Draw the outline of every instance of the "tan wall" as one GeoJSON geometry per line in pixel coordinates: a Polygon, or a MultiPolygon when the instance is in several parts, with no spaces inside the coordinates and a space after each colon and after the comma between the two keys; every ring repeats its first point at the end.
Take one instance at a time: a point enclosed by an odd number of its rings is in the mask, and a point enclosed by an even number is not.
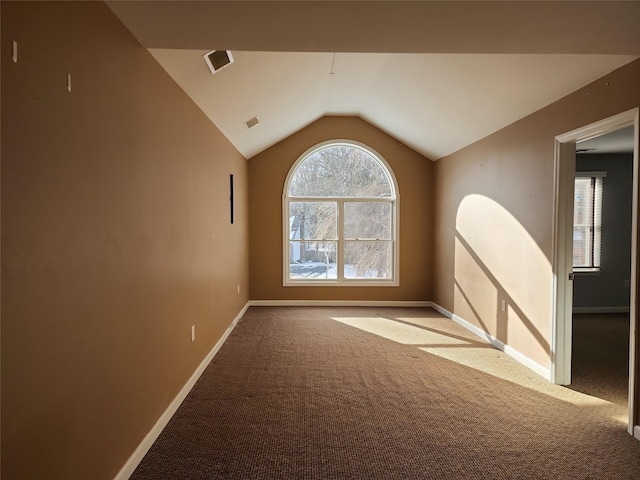
{"type": "Polygon", "coordinates": [[[101,2],[35,3],[2,3],[2,479],[112,479],[248,300],[247,163],[101,2]],[[229,223],[229,174],[236,175],[236,225],[229,223]],[[19,63],[11,62],[11,40],[19,41],[19,63]],[[72,73],[73,91],[66,92],[66,73],[72,73]],[[190,342],[190,325],[196,325],[197,341],[190,342]]]}
{"type": "Polygon", "coordinates": [[[468,147],[436,162],[434,301],[501,340],[546,368],[550,367],[551,305],[552,272],[551,267],[552,241],[554,137],[640,105],[640,61],[636,61],[543,109],[468,147]],[[509,305],[504,313],[500,310],[502,299],[509,305]]]}
{"type": "Polygon", "coordinates": [[[256,300],[324,300],[407,300],[418,301],[431,299],[433,166],[432,162],[366,122],[356,117],[324,117],[304,129],[249,160],[250,260],[250,298],[256,300]],[[400,287],[283,287],[282,204],[282,197],[285,179],[293,163],[308,149],[321,142],[333,139],[346,139],[355,140],[371,147],[385,159],[393,170],[397,180],[400,200],[400,287]]]}

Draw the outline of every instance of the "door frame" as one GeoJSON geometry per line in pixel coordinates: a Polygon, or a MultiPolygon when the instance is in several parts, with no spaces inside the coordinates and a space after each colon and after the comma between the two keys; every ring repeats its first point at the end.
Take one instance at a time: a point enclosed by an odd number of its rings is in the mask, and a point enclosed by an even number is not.
{"type": "Polygon", "coordinates": [[[628,432],[640,439],[640,426],[635,425],[637,411],[638,385],[636,381],[637,330],[638,318],[637,304],[638,270],[638,218],[639,116],[640,108],[636,108],[560,135],[555,138],[554,169],[554,204],[552,249],[553,289],[551,333],[551,358],[550,379],[554,384],[569,385],[571,381],[572,314],[573,298],[573,284],[569,274],[573,274],[572,262],[573,240],[573,205],[575,174],[575,146],[577,142],[591,139],[618,129],[634,125],[632,220],[630,294],[630,339],[629,362],[629,421],[628,432]]]}

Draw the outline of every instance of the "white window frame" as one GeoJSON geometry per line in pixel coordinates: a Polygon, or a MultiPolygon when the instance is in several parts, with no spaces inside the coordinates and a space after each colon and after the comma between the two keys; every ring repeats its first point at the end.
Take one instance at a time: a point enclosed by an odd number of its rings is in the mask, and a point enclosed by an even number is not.
{"type": "Polygon", "coordinates": [[[577,171],[574,178],[589,178],[595,180],[596,184],[595,188],[594,195],[600,197],[593,200],[592,204],[593,214],[592,222],[590,224],[590,232],[592,249],[594,258],[591,266],[577,266],[573,265],[573,272],[579,275],[597,275],[601,269],[601,255],[602,251],[601,246],[602,214],[603,186],[603,180],[608,174],[603,171],[589,171],[581,172],[577,171]],[[599,229],[595,227],[599,224],[599,229]]]}
{"type": "Polygon", "coordinates": [[[397,183],[393,170],[382,156],[370,147],[357,141],[341,139],[324,141],[312,147],[303,153],[294,163],[290,169],[285,181],[282,198],[283,214],[282,218],[283,272],[283,286],[399,286],[399,197],[397,183]],[[347,146],[362,150],[373,157],[385,171],[391,188],[391,197],[296,197],[288,195],[290,182],[300,163],[316,152],[329,146],[347,146]],[[337,203],[337,221],[338,231],[336,259],[337,263],[337,279],[332,279],[290,279],[290,236],[289,227],[290,211],[289,204],[293,202],[324,202],[337,203]],[[391,278],[382,279],[376,278],[344,278],[344,204],[357,202],[376,202],[389,203],[391,207],[391,227],[392,259],[391,278]]]}

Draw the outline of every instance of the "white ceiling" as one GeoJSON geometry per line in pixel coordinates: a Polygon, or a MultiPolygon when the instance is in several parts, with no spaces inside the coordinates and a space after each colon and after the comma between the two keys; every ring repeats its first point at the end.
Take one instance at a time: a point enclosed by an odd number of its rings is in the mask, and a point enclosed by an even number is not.
{"type": "Polygon", "coordinates": [[[109,2],[109,6],[201,109],[247,159],[325,115],[353,115],[361,117],[434,161],[478,140],[543,107],[640,56],[640,2],[340,2],[266,2],[109,2]],[[231,49],[236,62],[212,76],[203,59],[203,54],[212,49],[231,49]],[[256,115],[261,124],[248,130],[244,123],[256,115]],[[482,32],[482,36],[462,35],[461,28],[466,32],[482,32]]]}
{"type": "Polygon", "coordinates": [[[594,55],[434,54],[375,54],[337,53],[331,75],[332,53],[233,52],[235,62],[212,76],[203,59],[205,51],[150,49],[155,58],[244,156],[248,159],[324,115],[352,115],[361,117],[432,160],[436,160],[492,133],[634,59],[630,56],[594,55]],[[249,130],[244,123],[256,115],[261,124],[249,130]]]}

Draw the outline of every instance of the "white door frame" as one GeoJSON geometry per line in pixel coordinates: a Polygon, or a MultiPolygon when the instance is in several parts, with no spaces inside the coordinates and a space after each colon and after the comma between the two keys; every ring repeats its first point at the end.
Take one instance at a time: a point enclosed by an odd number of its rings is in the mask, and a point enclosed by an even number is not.
{"type": "Polygon", "coordinates": [[[627,126],[634,125],[633,186],[631,259],[630,294],[630,347],[629,370],[629,433],[640,439],[640,426],[634,425],[637,409],[635,402],[637,385],[635,379],[636,355],[637,304],[638,268],[638,182],[639,152],[638,142],[639,132],[639,107],[558,136],[555,141],[554,178],[554,217],[552,245],[553,290],[551,346],[551,381],[556,384],[567,385],[571,383],[571,348],[573,284],[569,277],[572,273],[573,217],[573,207],[575,168],[575,144],[627,126]]]}

